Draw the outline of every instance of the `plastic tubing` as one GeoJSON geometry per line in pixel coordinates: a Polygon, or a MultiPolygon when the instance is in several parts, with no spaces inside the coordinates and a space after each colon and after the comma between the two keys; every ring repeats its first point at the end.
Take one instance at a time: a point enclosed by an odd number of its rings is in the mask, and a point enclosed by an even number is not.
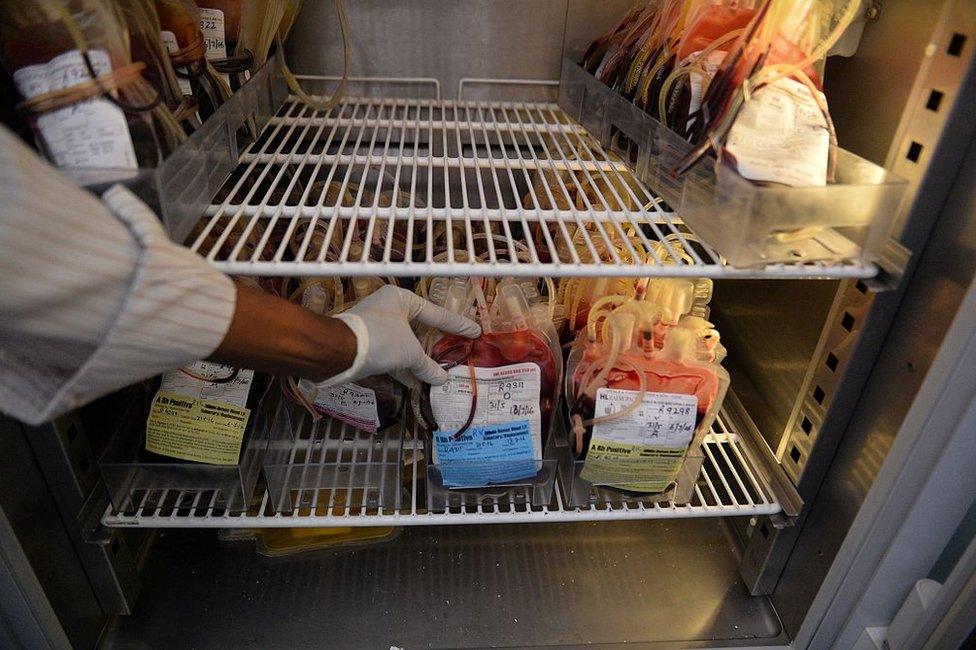
{"type": "Polygon", "coordinates": [[[482,332],[491,332],[489,315],[487,303],[485,295],[479,279],[472,277],[470,281],[476,299],[479,318],[481,320],[482,332]]]}
{"type": "Polygon", "coordinates": [[[459,439],[470,427],[473,421],[477,409],[478,397],[478,387],[475,366],[469,356],[467,363],[469,370],[469,374],[471,385],[471,406],[466,421],[451,437],[455,440],[459,439]]]}
{"type": "Polygon", "coordinates": [[[601,278],[597,279],[578,279],[572,286],[572,300],[567,317],[570,323],[570,330],[572,331],[577,320],[579,307],[588,286],[592,283],[594,289],[593,293],[603,290],[606,286],[606,280],[601,278]]]}
{"type": "MultiPolygon", "coordinates": [[[[650,337],[642,336],[642,348],[645,354],[654,350],[646,348],[646,343],[653,340],[654,327],[663,320],[671,320],[670,310],[659,305],[648,303],[627,303],[613,313],[621,314],[628,313],[635,317],[635,325],[638,332],[650,334],[650,337]]],[[[610,319],[605,319],[601,331],[602,340],[608,340],[611,334],[610,319]]],[[[625,350],[630,341],[626,341],[622,348],[625,350]]]]}
{"type": "Polygon", "coordinates": [[[603,383],[624,350],[630,345],[637,319],[633,314],[622,313],[612,318],[610,329],[611,350],[608,358],[602,369],[598,372],[591,382],[583,391],[587,394],[591,393],[590,389],[603,383]]]}
{"type": "Polygon", "coordinates": [[[311,402],[302,392],[299,387],[297,382],[294,377],[286,377],[283,392],[288,398],[302,406],[310,415],[314,423],[322,418],[322,415],[316,410],[311,402]]]}
{"type": "MultiPolygon", "coordinates": [[[[667,125],[665,110],[666,104],[666,98],[674,81],[683,74],[689,74],[694,71],[698,71],[704,77],[708,77],[703,64],[715,50],[745,33],[745,28],[733,30],[716,39],[706,47],[686,66],[676,67],[663,83],[659,98],[659,112],[662,124],[667,125]]],[[[703,83],[702,96],[704,96],[705,87],[703,83]]]]}
{"type": "Polygon", "coordinates": [[[587,324],[587,333],[590,340],[596,340],[596,328],[600,310],[606,305],[616,302],[621,303],[631,300],[631,297],[620,294],[612,294],[599,299],[591,305],[590,314],[587,324]]]}
{"type": "Polygon", "coordinates": [[[582,396],[585,392],[585,388],[589,383],[593,375],[601,365],[601,363],[597,361],[593,361],[581,375],[579,385],[576,390],[574,396],[574,401],[582,396]]]}
{"type": "Polygon", "coordinates": [[[833,31],[823,40],[814,49],[805,59],[795,64],[777,64],[761,69],[749,84],[749,92],[753,91],[760,85],[776,83],[779,79],[793,75],[798,70],[802,70],[814,62],[824,57],[829,50],[840,38],[853,21],[861,4],[860,0],[850,0],[833,31]]]}
{"type": "Polygon", "coordinates": [[[707,78],[707,72],[703,66],[694,62],[685,66],[675,67],[665,80],[659,93],[658,98],[658,108],[660,121],[664,127],[668,127],[667,115],[666,112],[667,98],[672,86],[676,80],[683,76],[687,76],[693,73],[697,73],[702,77],[703,81],[707,78]]]}
{"type": "Polygon", "coordinates": [[[641,405],[647,389],[647,383],[645,374],[632,363],[623,358],[618,363],[637,374],[639,382],[637,394],[633,402],[623,409],[614,413],[607,415],[593,418],[583,421],[583,426],[590,426],[609,422],[624,417],[632,412],[641,405]]]}
{"type": "MultiPolygon", "coordinates": [[[[338,104],[344,95],[347,82],[350,54],[350,44],[348,22],[344,0],[335,0],[335,5],[340,27],[343,45],[343,71],[341,79],[331,98],[323,101],[312,97],[303,90],[297,79],[282,58],[282,71],[289,89],[304,103],[317,110],[329,110],[338,104]]],[[[276,39],[281,48],[281,43],[276,29],[276,39]]]]}
{"type": "Polygon", "coordinates": [[[569,302],[569,310],[567,314],[567,319],[570,331],[574,330],[577,319],[577,310],[582,299],[584,282],[580,279],[572,280],[569,288],[569,292],[572,298],[569,302]]]}
{"type": "Polygon", "coordinates": [[[547,276],[543,278],[546,285],[548,295],[547,312],[547,316],[550,323],[553,319],[557,300],[555,282],[549,277],[547,276]]]}
{"type": "MultiPolygon", "coordinates": [[[[66,3],[62,2],[55,2],[54,7],[65,28],[82,57],[88,73],[94,83],[102,88],[99,77],[89,59],[87,42],[81,30],[75,21],[66,3]]],[[[129,105],[117,98],[109,92],[103,90],[103,96],[112,103],[125,112],[134,113],[148,112],[161,103],[162,99],[161,94],[157,92],[154,100],[143,106],[135,106],[129,105]]],[[[126,45],[130,46],[127,38],[126,45]]],[[[131,58],[131,53],[127,53],[131,58]]]]}

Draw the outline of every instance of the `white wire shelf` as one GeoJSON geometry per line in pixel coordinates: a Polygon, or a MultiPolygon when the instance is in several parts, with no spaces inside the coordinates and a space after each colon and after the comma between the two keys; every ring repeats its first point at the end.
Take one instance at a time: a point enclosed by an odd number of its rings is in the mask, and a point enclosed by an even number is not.
{"type": "Polygon", "coordinates": [[[750,269],[730,268],[711,247],[702,244],[663,202],[632,176],[627,163],[610,156],[554,103],[351,98],[325,113],[291,99],[271,118],[259,138],[242,152],[237,168],[188,238],[187,244],[226,273],[257,276],[679,276],[725,278],[869,278],[879,272],[874,264],[821,262],[773,265],[750,269]]]}
{"type": "Polygon", "coordinates": [[[165,490],[145,491],[127,511],[117,513],[110,505],[101,520],[107,527],[182,528],[243,528],[432,525],[690,518],[724,516],[755,516],[779,513],[782,509],[747,445],[729,426],[730,419],[723,413],[716,421],[703,446],[705,461],[691,501],[687,504],[637,502],[606,497],[608,490],[599,491],[605,500],[582,507],[569,507],[561,473],[557,475],[556,486],[548,506],[532,506],[528,497],[485,497],[477,504],[430,511],[426,506],[420,441],[406,441],[402,458],[397,445],[396,460],[404,463],[391,498],[388,486],[365,490],[358,485],[364,473],[372,473],[374,485],[389,475],[381,468],[393,458],[389,451],[389,443],[401,434],[396,430],[381,437],[353,436],[359,448],[346,451],[348,460],[342,473],[345,484],[327,469],[329,455],[323,452],[323,441],[341,439],[340,426],[323,419],[288,455],[296,473],[305,476],[328,474],[328,489],[292,489],[295,507],[290,512],[275,512],[271,495],[266,491],[257,494],[248,513],[234,514],[215,508],[216,495],[192,491],[165,490]]]}

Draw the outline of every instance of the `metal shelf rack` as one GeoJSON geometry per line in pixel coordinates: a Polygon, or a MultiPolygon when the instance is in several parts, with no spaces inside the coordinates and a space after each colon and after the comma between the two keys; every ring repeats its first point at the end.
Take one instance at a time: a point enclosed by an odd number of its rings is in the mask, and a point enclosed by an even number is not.
{"type": "MultiPolygon", "coordinates": [[[[327,112],[312,109],[284,93],[276,68],[248,85],[255,96],[227,115],[224,131],[237,136],[226,148],[237,165],[198,221],[178,213],[166,226],[194,250],[226,273],[243,276],[511,276],[530,277],[630,276],[741,278],[871,278],[879,273],[875,264],[850,262],[774,264],[759,268],[734,268],[692,232],[661,198],[634,176],[632,163],[610,154],[555,103],[349,97],[327,112]],[[261,126],[258,138],[239,149],[241,127],[248,118],[261,126]]],[[[538,507],[511,497],[484,499],[476,505],[430,511],[425,500],[422,443],[402,429],[385,435],[382,460],[373,459],[376,441],[365,437],[356,463],[402,463],[400,475],[411,477],[393,490],[367,491],[351,482],[364,468],[350,468],[348,486],[338,482],[329,490],[290,487],[288,513],[266,487],[259,488],[249,511],[238,515],[215,508],[216,496],[204,492],[161,490],[145,492],[120,512],[108,507],[101,520],[106,527],[191,528],[368,526],[683,518],[718,516],[796,515],[791,485],[785,490],[775,462],[736,400],[729,400],[703,447],[704,467],[689,504],[607,501],[571,508],[559,475],[550,504],[538,507]],[[395,456],[390,456],[390,440],[397,442],[395,456]]],[[[311,430],[273,451],[304,469],[328,456],[323,449],[344,427],[325,419],[311,430]]]]}
{"type": "MultiPolygon", "coordinates": [[[[728,413],[721,414],[703,446],[705,462],[691,502],[680,506],[669,502],[653,504],[607,501],[580,508],[569,508],[559,478],[549,506],[535,507],[522,500],[503,498],[485,499],[478,505],[429,512],[423,500],[422,444],[415,439],[404,442],[404,479],[394,499],[371,498],[360,487],[353,487],[352,478],[363,474],[353,466],[358,462],[366,465],[383,461],[367,450],[372,444],[367,436],[355,438],[362,449],[348,450],[347,483],[333,481],[328,490],[296,490],[295,507],[291,512],[275,512],[268,492],[258,492],[248,513],[233,514],[213,508],[214,496],[199,492],[160,490],[147,492],[127,510],[118,513],[110,505],[100,521],[107,527],[183,528],[242,528],[430,525],[689,518],[699,517],[775,515],[783,510],[751,450],[733,430],[728,413]]],[[[326,457],[320,447],[344,427],[327,419],[320,421],[321,430],[295,443],[299,448],[289,456],[301,465],[300,471],[314,473],[315,465],[309,466],[304,459],[315,458],[321,464],[326,457]]],[[[403,434],[395,430],[385,435],[384,442],[403,434]]],[[[378,490],[379,495],[390,490],[378,490]]]]}
{"type": "Polygon", "coordinates": [[[871,278],[879,272],[875,264],[824,262],[768,265],[760,268],[733,268],[693,234],[664,202],[633,176],[629,163],[609,154],[554,103],[461,101],[432,99],[349,98],[327,112],[313,110],[291,97],[269,118],[259,137],[241,153],[234,172],[187,240],[188,245],[226,273],[255,276],[627,276],[638,275],[727,278],[871,278]]]}

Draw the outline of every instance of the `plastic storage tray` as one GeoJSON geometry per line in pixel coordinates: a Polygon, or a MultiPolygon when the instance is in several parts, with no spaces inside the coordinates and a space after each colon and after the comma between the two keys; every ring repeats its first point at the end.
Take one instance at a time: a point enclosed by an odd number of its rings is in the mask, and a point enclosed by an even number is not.
{"type": "MultiPolygon", "coordinates": [[[[541,459],[517,461],[519,468],[527,465],[527,473],[515,479],[480,485],[474,484],[464,487],[449,487],[445,485],[445,475],[466,477],[482,475],[497,476],[512,472],[513,461],[493,462],[464,462],[438,465],[428,460],[425,470],[426,480],[427,508],[432,512],[441,512],[458,508],[477,507],[487,503],[494,505],[505,504],[515,506],[544,506],[549,504],[552,498],[558,467],[558,456],[555,436],[550,435],[541,459]]],[[[426,457],[432,460],[433,456],[428,442],[426,457]]]]}
{"type": "Polygon", "coordinates": [[[60,170],[75,182],[98,194],[117,184],[122,184],[131,190],[159,214],[167,231],[174,241],[183,242],[238,163],[240,155],[254,139],[251,127],[258,133],[289,96],[277,53],[236,92],[157,168],[141,168],[134,170],[65,168],[60,170]]]}
{"type": "Polygon", "coordinates": [[[283,399],[273,423],[270,443],[264,466],[271,506],[276,512],[289,513],[297,509],[321,512],[354,510],[368,512],[392,512],[400,507],[402,493],[400,484],[401,462],[401,438],[398,426],[392,426],[376,434],[366,433],[326,416],[315,422],[307,411],[283,399]]]}
{"type": "Polygon", "coordinates": [[[617,154],[634,167],[638,177],[673,207],[691,230],[735,267],[752,267],[775,263],[841,261],[876,262],[880,259],[907,184],[883,168],[842,149],[836,151],[836,181],[824,187],[800,188],[756,185],[713,159],[704,160],[678,178],[671,173],[693,146],[568,59],[563,65],[558,105],[581,124],[608,150],[617,154]]]}
{"type": "Polygon", "coordinates": [[[263,459],[269,441],[270,415],[274,413],[275,401],[266,399],[264,404],[256,409],[249,427],[250,434],[238,465],[214,465],[186,462],[148,463],[139,461],[139,453],[144,435],[146,412],[135,407],[115,433],[100,457],[99,467],[115,511],[126,512],[196,508],[200,503],[210,504],[213,510],[240,513],[247,510],[259,478],[263,459]]]}
{"type": "Polygon", "coordinates": [[[624,504],[651,504],[663,502],[670,502],[677,506],[689,503],[695,497],[695,487],[705,459],[703,451],[687,453],[679,471],[676,481],[665,491],[658,493],[640,493],[623,491],[604,484],[592,483],[581,476],[586,460],[575,460],[569,447],[560,448],[559,474],[567,505],[571,507],[605,506],[616,506],[624,504]]]}

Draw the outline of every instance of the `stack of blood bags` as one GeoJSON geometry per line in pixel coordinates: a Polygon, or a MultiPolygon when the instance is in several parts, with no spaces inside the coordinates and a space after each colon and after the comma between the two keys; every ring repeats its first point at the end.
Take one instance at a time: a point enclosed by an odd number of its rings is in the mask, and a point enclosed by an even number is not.
{"type": "Polygon", "coordinates": [[[627,278],[568,278],[560,281],[558,299],[565,310],[567,323],[564,336],[564,340],[573,340],[576,334],[585,328],[592,305],[604,296],[614,296],[635,297],[639,292],[643,299],[669,308],[676,317],[686,314],[707,318],[709,314],[708,305],[712,292],[712,281],[706,278],[691,280],[655,280],[627,278]]]}
{"type": "Polygon", "coordinates": [[[160,35],[178,76],[180,89],[183,95],[192,97],[199,112],[200,119],[205,120],[230,96],[232,91],[225,78],[219,75],[207,61],[208,52],[201,25],[211,23],[201,19],[200,11],[191,0],[155,0],[156,11],[159,17],[160,35]]]}
{"type": "Polygon", "coordinates": [[[449,382],[439,387],[425,386],[421,392],[419,413],[432,432],[432,459],[442,486],[459,488],[509,484],[513,481],[543,479],[541,459],[552,428],[562,371],[562,358],[549,307],[541,302],[530,305],[526,297],[527,287],[508,279],[498,282],[490,301],[485,295],[483,282],[457,279],[450,282],[444,307],[474,317],[482,327],[482,335],[474,340],[443,334],[429,346],[429,354],[449,372],[449,382]]]}
{"type": "Polygon", "coordinates": [[[836,140],[822,88],[822,74],[825,57],[859,13],[860,2],[819,3],[806,0],[662,0],[633,10],[609,33],[595,41],[584,55],[583,66],[666,126],[696,146],[675,169],[680,173],[713,149],[720,161],[751,181],[794,186],[821,186],[831,180],[831,152],[836,140]]]}
{"type": "Polygon", "coordinates": [[[720,365],[725,353],[711,324],[706,319],[710,282],[682,280],[656,280],[639,284],[634,296],[610,295],[595,301],[588,315],[586,330],[577,338],[568,361],[565,393],[570,419],[570,446],[576,457],[584,462],[581,477],[593,483],[639,493],[663,493],[674,483],[688,454],[695,454],[719,411],[729,384],[729,375],[720,365]]]}
{"type": "Polygon", "coordinates": [[[69,3],[52,0],[0,0],[0,54],[23,100],[19,107],[27,114],[41,153],[60,168],[132,169],[157,166],[186,137],[159,94],[145,78],[146,66],[143,61],[133,61],[130,40],[115,4],[106,0],[85,0],[69,3]]]}

